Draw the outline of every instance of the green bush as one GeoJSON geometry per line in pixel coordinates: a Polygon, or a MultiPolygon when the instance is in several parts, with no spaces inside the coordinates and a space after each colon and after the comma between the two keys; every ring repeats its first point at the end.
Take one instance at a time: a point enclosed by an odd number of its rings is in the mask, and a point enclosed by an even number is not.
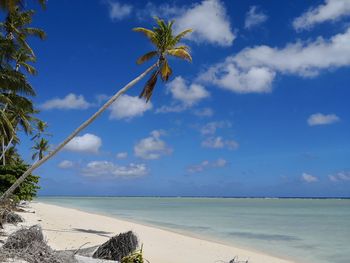
{"type": "MultiPolygon", "coordinates": [[[[29,167],[30,166],[23,163],[19,163],[11,165],[0,166],[0,195],[6,191],[29,167]]],[[[13,199],[17,202],[21,200],[26,200],[31,201],[35,196],[36,198],[37,190],[41,188],[37,185],[39,181],[39,176],[29,175],[15,191],[13,195],[13,199]]]]}

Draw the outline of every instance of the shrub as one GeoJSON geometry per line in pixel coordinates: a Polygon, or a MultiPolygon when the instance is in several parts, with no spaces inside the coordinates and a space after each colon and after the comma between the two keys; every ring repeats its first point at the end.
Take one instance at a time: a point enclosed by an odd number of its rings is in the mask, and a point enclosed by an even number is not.
{"type": "MultiPolygon", "coordinates": [[[[6,191],[24,172],[28,169],[29,165],[27,165],[22,162],[16,164],[10,165],[0,166],[0,195],[6,191]]],[[[15,191],[12,197],[16,203],[21,200],[26,200],[30,201],[37,195],[37,191],[40,187],[37,185],[39,181],[39,176],[29,175],[25,180],[15,191]]]]}

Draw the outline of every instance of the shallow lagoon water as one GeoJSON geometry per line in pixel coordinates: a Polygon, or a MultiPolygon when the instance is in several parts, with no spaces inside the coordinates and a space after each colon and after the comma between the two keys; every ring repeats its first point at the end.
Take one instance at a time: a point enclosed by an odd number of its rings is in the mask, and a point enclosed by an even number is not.
{"type": "Polygon", "coordinates": [[[40,197],[37,201],[80,209],[85,211],[99,213],[124,219],[162,227],[168,229],[238,246],[250,248],[274,255],[293,259],[298,262],[314,263],[350,263],[350,199],[269,199],[247,198],[192,198],[138,197],[40,197]]]}

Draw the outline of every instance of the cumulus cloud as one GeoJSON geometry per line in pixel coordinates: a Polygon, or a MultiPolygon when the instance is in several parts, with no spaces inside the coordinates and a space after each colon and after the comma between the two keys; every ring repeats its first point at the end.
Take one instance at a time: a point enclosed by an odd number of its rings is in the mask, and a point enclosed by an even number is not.
{"type": "Polygon", "coordinates": [[[157,109],[155,113],[182,112],[193,106],[197,104],[202,100],[209,97],[210,93],[201,85],[193,83],[189,85],[186,82],[180,75],[173,80],[167,84],[167,92],[172,95],[173,101],[171,105],[165,105],[157,109]]]}
{"type": "Polygon", "coordinates": [[[340,119],[337,115],[333,114],[329,114],[315,113],[316,114],[312,114],[308,119],[307,122],[309,126],[324,125],[332,124],[338,122],[340,119]]]}
{"type": "Polygon", "coordinates": [[[131,14],[133,8],[132,6],[127,4],[123,4],[119,2],[115,1],[110,1],[108,2],[109,10],[109,16],[112,21],[121,20],[127,17],[131,14]]]}
{"type": "Polygon", "coordinates": [[[125,166],[123,166],[107,161],[90,161],[82,170],[82,174],[86,176],[95,177],[101,176],[124,177],[138,177],[146,175],[148,172],[148,170],[145,164],[139,164],[131,163],[125,166]]]}
{"type": "Polygon", "coordinates": [[[321,70],[332,69],[350,65],[350,27],[343,33],[337,34],[329,39],[325,39],[321,37],[314,41],[300,42],[289,44],[282,48],[275,48],[264,45],[244,49],[236,55],[227,57],[224,62],[212,66],[197,78],[204,83],[208,82],[222,88],[226,89],[239,93],[255,93],[270,92],[272,88],[272,83],[277,73],[295,75],[303,77],[314,77],[318,75],[321,70]]]}
{"type": "Polygon", "coordinates": [[[306,29],[310,29],[314,26],[321,23],[328,21],[335,21],[343,17],[350,15],[350,0],[326,0],[324,3],[315,7],[311,8],[293,21],[293,27],[298,31],[306,29]]]}
{"type": "Polygon", "coordinates": [[[146,101],[140,98],[127,95],[123,95],[119,97],[117,101],[112,104],[110,109],[111,111],[110,115],[110,119],[131,119],[138,116],[142,116],[145,112],[153,108],[151,102],[146,103],[146,101]]]}
{"type": "Polygon", "coordinates": [[[201,127],[200,131],[202,135],[213,135],[216,133],[217,129],[231,127],[231,123],[227,121],[212,121],[214,122],[210,122],[201,127]]]}
{"type": "Polygon", "coordinates": [[[307,183],[314,183],[319,181],[318,177],[311,175],[312,174],[303,173],[301,177],[302,181],[303,181],[307,183]]]}
{"type": "Polygon", "coordinates": [[[188,167],[187,171],[191,173],[198,173],[211,168],[221,168],[227,166],[228,163],[227,160],[221,158],[214,161],[210,161],[206,160],[201,162],[200,164],[192,165],[188,167]]]}
{"type": "Polygon", "coordinates": [[[71,161],[67,160],[62,160],[64,161],[61,161],[58,165],[59,168],[64,169],[68,169],[73,167],[74,165],[75,164],[71,161]]]}
{"type": "Polygon", "coordinates": [[[350,181],[350,172],[347,172],[343,171],[332,175],[329,175],[329,180],[331,180],[333,182],[339,182],[350,181]]]}
{"type": "Polygon", "coordinates": [[[267,15],[262,12],[258,10],[257,6],[251,6],[249,10],[246,14],[245,21],[245,27],[246,29],[250,29],[263,23],[268,19],[267,15]]]}
{"type": "Polygon", "coordinates": [[[126,152],[120,152],[116,154],[116,158],[119,159],[124,159],[128,157],[128,153],[126,152]]]}
{"type": "Polygon", "coordinates": [[[222,46],[231,46],[235,38],[235,36],[232,31],[229,18],[227,15],[226,10],[224,5],[221,1],[217,0],[205,0],[198,4],[194,4],[191,8],[189,8],[182,14],[174,18],[176,22],[175,26],[175,30],[179,32],[183,30],[189,28],[193,28],[194,32],[188,36],[188,39],[201,43],[201,42],[215,44],[222,46]],[[202,21],[210,21],[210,23],[206,23],[202,21]]]}
{"type": "Polygon", "coordinates": [[[236,150],[239,146],[239,145],[236,141],[232,140],[225,140],[223,137],[219,136],[213,137],[215,136],[212,136],[207,138],[202,141],[201,146],[205,148],[219,149],[223,149],[225,148],[231,150],[236,150]]]}
{"type": "Polygon", "coordinates": [[[179,101],[183,103],[183,104],[187,106],[191,106],[206,98],[210,96],[210,93],[201,85],[197,84],[193,84],[187,85],[187,84],[184,79],[180,76],[179,76],[167,84],[167,88],[168,90],[171,94],[174,99],[179,101]]]}
{"type": "Polygon", "coordinates": [[[212,117],[214,115],[214,111],[210,108],[203,108],[201,109],[197,109],[193,111],[193,114],[199,117],[212,117]]]}
{"type": "Polygon", "coordinates": [[[76,152],[92,153],[97,154],[102,144],[102,142],[101,138],[93,134],[87,133],[81,136],[78,136],[72,139],[64,148],[66,150],[76,152]]]}
{"type": "Polygon", "coordinates": [[[68,110],[75,109],[86,109],[92,106],[92,104],[88,103],[85,99],[83,95],[78,95],[71,93],[69,94],[63,98],[55,98],[47,101],[40,106],[41,108],[45,110],[58,109],[68,110]]]}
{"type": "Polygon", "coordinates": [[[242,68],[238,66],[236,62],[235,63],[230,56],[225,62],[217,64],[211,67],[204,73],[199,76],[198,80],[206,83],[208,82],[217,86],[221,88],[229,90],[233,92],[240,93],[266,93],[271,92],[272,88],[271,86],[276,74],[274,71],[266,67],[260,67],[242,68]]]}
{"type": "Polygon", "coordinates": [[[150,136],[140,140],[134,147],[134,152],[135,156],[145,159],[151,160],[158,159],[162,156],[168,154],[172,153],[172,148],[168,147],[165,141],[161,140],[161,136],[165,133],[159,130],[155,130],[150,133],[150,136]]]}

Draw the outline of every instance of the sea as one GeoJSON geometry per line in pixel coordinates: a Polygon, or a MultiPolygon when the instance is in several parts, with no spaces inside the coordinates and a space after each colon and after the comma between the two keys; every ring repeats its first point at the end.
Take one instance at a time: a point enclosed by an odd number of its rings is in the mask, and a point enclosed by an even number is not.
{"type": "Polygon", "coordinates": [[[307,199],[263,198],[206,198],[166,197],[38,197],[38,201],[110,216],[170,230],[183,234],[254,250],[303,263],[350,263],[350,199],[307,199]]]}

